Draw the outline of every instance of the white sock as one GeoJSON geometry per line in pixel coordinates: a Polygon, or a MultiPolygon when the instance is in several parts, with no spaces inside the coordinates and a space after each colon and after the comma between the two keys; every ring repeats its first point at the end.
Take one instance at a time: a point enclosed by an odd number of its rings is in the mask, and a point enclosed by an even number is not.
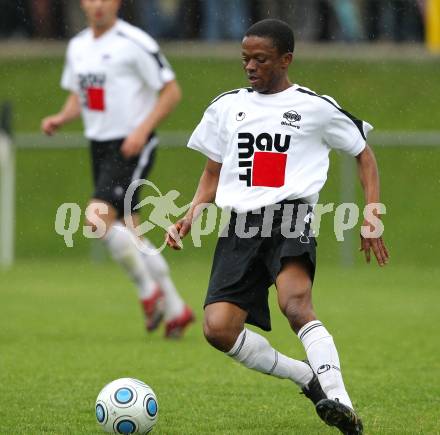
{"type": "Polygon", "coordinates": [[[317,375],[321,386],[328,398],[333,400],[338,399],[342,403],[353,409],[353,406],[344,385],[340,368],[340,364],[338,354],[332,337],[320,321],[316,320],[308,323],[302,327],[298,333],[298,336],[302,342],[305,348],[309,362],[317,375]]]}
{"type": "Polygon", "coordinates": [[[250,330],[245,328],[238,337],[236,342],[232,348],[227,354],[248,368],[252,369],[284,379],[290,379],[301,387],[306,386],[313,376],[312,371],[308,365],[303,362],[292,359],[284,355],[273,349],[267,339],[260,335],[250,330]]]}
{"type": "Polygon", "coordinates": [[[145,266],[141,252],[138,248],[136,243],[136,239],[132,232],[119,222],[115,222],[105,236],[104,241],[108,248],[111,254],[113,259],[123,266],[131,278],[136,284],[138,288],[139,297],[141,300],[151,298],[156,286],[149,271],[145,266]]]}
{"type": "MultiPolygon", "coordinates": [[[[170,271],[167,262],[160,252],[153,254],[154,255],[143,253],[143,259],[153,278],[158,284],[163,292],[165,297],[165,308],[164,318],[166,322],[180,315],[184,310],[185,304],[178,292],[170,276],[170,271]]],[[[148,248],[147,252],[152,252],[156,248],[145,238],[141,240],[148,248]]]]}

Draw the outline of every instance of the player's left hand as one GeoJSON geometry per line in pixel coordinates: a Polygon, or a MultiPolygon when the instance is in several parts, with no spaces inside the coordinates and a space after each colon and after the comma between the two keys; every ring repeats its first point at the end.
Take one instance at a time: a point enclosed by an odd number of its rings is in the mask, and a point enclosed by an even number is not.
{"type": "MultiPolygon", "coordinates": [[[[375,256],[378,263],[381,267],[386,265],[389,260],[389,254],[387,249],[381,236],[377,237],[364,237],[361,233],[360,237],[361,239],[361,243],[359,251],[363,251],[365,255],[366,262],[370,264],[371,256],[371,249],[375,256]]],[[[369,226],[372,228],[371,224],[365,220],[364,226],[369,226]]]]}
{"type": "Polygon", "coordinates": [[[123,156],[127,159],[129,159],[139,155],[145,144],[147,135],[144,133],[136,130],[126,137],[121,147],[121,152],[123,156]]]}

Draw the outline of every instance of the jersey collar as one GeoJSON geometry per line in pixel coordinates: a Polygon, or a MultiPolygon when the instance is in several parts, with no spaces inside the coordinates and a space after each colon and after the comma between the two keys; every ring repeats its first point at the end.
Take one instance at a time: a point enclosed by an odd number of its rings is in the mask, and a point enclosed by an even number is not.
{"type": "Polygon", "coordinates": [[[293,85],[284,90],[276,93],[270,94],[262,94],[264,93],[253,92],[253,96],[254,94],[257,98],[266,99],[271,99],[286,95],[291,92],[295,90],[299,87],[297,84],[291,84],[293,85]]]}

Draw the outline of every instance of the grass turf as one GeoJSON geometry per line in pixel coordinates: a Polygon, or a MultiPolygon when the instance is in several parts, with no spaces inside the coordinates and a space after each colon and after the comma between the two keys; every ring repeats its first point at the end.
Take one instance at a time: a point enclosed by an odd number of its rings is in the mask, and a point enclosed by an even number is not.
{"type": "MultiPolygon", "coordinates": [[[[320,422],[312,406],[289,381],[281,381],[243,368],[209,346],[201,335],[201,306],[209,271],[209,261],[194,260],[183,252],[169,257],[175,277],[184,296],[196,309],[198,320],[181,341],[167,341],[162,338],[162,331],[147,335],[143,332],[141,312],[136,302],[134,286],[129,283],[121,270],[111,263],[93,264],[86,261],[43,261],[21,262],[11,271],[2,275],[3,286],[1,293],[0,341],[3,345],[0,360],[0,434],[101,434],[94,417],[94,401],[101,387],[110,380],[125,376],[136,377],[149,383],[157,393],[160,405],[159,418],[155,431],[164,434],[323,434],[337,433],[320,422]]],[[[381,270],[373,266],[350,269],[338,269],[321,265],[315,285],[315,304],[320,317],[332,332],[339,348],[346,384],[365,423],[366,434],[438,434],[440,379],[435,375],[440,369],[436,337],[440,298],[436,283],[440,277],[438,268],[389,267],[381,270]]],[[[271,291],[273,331],[267,335],[273,345],[284,353],[302,358],[305,353],[279,313],[271,291]]]]}

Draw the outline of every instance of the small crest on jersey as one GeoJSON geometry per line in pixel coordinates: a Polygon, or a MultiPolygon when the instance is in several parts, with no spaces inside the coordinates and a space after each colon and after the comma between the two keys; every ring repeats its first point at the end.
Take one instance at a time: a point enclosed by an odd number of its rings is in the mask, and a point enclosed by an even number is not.
{"type": "Polygon", "coordinates": [[[283,118],[291,122],[296,122],[301,120],[301,115],[299,115],[295,110],[291,110],[289,111],[284,113],[283,118]]]}
{"type": "Polygon", "coordinates": [[[298,122],[301,120],[301,115],[299,114],[294,110],[289,110],[283,114],[283,119],[284,119],[281,123],[281,125],[284,125],[293,127],[298,129],[301,128],[293,123],[298,122]]]}
{"type": "Polygon", "coordinates": [[[238,121],[242,121],[244,120],[246,116],[245,112],[238,112],[236,115],[236,120],[238,121]]]}

